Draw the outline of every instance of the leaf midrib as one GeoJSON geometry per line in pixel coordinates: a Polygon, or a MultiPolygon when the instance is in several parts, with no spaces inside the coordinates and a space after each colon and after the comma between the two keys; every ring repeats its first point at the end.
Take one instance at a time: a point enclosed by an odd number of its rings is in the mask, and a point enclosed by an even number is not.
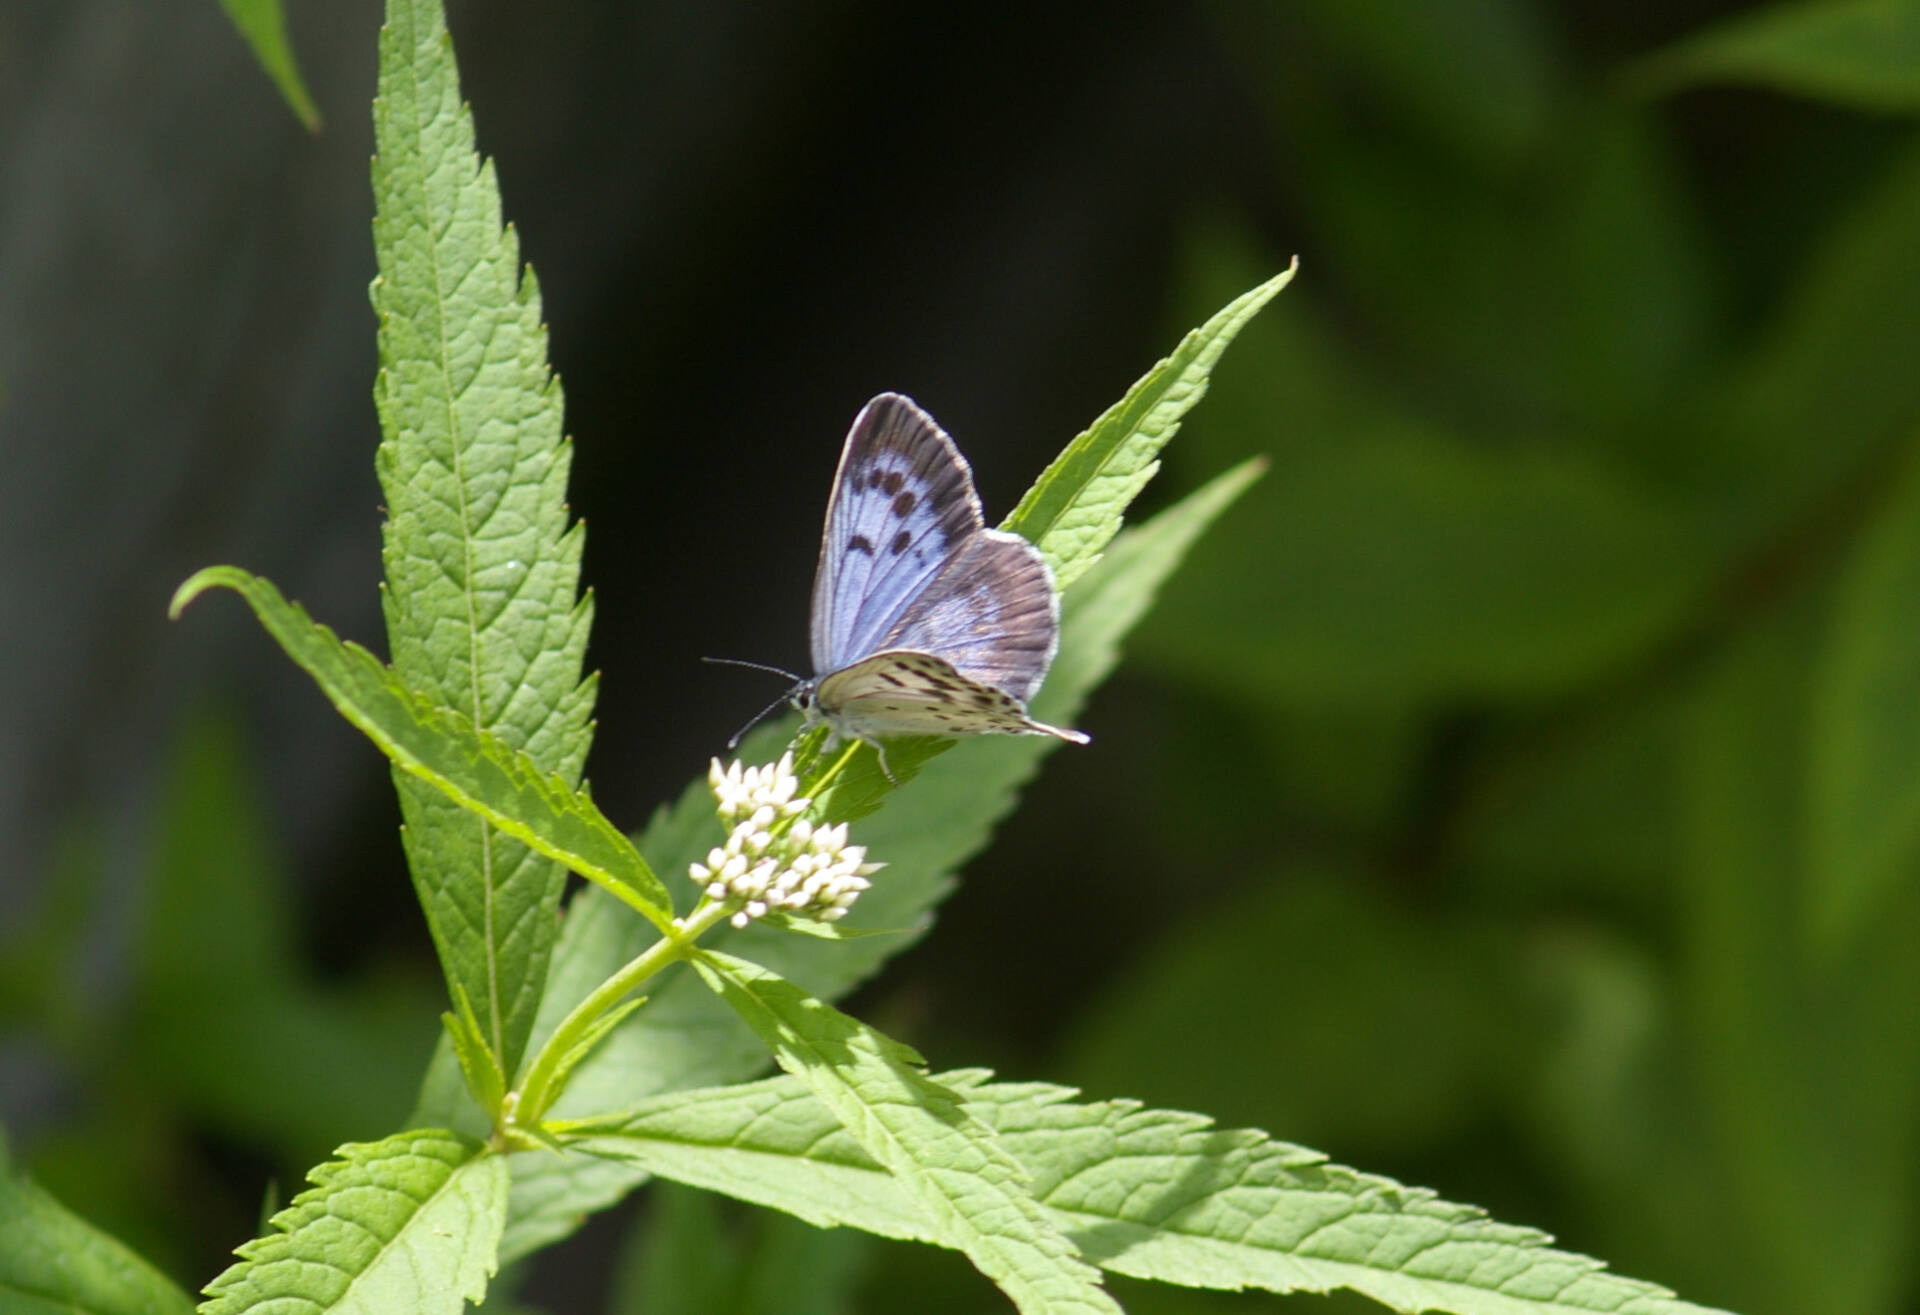
{"type": "MultiPolygon", "coordinates": [[[[465,449],[456,398],[446,305],[446,283],[434,207],[426,167],[426,143],[423,85],[432,82],[416,65],[411,131],[414,136],[413,169],[427,225],[439,370],[442,378],[463,563],[460,591],[466,616],[468,701],[470,719],[477,728],[490,729],[484,719],[478,674],[481,658],[473,583],[475,569],[470,505],[465,477],[465,449]]],[[[480,835],[480,866],[488,1025],[494,1054],[504,1058],[506,1053],[495,930],[494,832],[485,819],[473,818],[480,835]]]]}

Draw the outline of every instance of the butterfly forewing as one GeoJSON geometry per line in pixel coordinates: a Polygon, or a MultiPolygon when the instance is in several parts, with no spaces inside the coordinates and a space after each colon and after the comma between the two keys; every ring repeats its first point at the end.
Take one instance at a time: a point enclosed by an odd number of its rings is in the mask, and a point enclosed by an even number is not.
{"type": "Polygon", "coordinates": [[[856,419],[845,444],[829,503],[812,601],[811,646],[816,674],[832,673],[878,650],[881,636],[896,626],[922,591],[984,525],[968,469],[949,438],[916,404],[898,394],[883,394],[871,400],[856,419]]]}

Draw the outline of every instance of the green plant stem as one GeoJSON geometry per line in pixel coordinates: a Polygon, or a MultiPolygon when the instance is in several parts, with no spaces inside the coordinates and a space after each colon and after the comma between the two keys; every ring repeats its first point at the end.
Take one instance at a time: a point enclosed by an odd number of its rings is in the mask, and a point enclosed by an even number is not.
{"type": "Polygon", "coordinates": [[[509,1121],[524,1128],[535,1126],[560,1093],[551,1089],[563,1060],[600,1019],[655,973],[688,957],[699,937],[729,915],[729,907],[723,902],[708,901],[693,911],[684,923],[676,925],[582,1000],[557,1026],[532,1061],[518,1092],[518,1106],[509,1121]]]}
{"type": "MultiPolygon", "coordinates": [[[[500,1133],[510,1141],[514,1130],[534,1136],[542,1117],[562,1092],[554,1088],[571,1053],[588,1035],[595,1024],[649,978],[671,964],[687,959],[699,937],[730,914],[728,904],[707,900],[685,919],[662,928],[663,936],[590,993],[561,1021],[533,1059],[520,1086],[509,1102],[513,1107],[500,1133]]],[[[859,746],[857,741],[848,744],[835,762],[809,786],[809,794],[816,794],[846,767],[859,746]]],[[[616,889],[613,893],[625,899],[625,892],[616,889]]],[[[781,821],[790,827],[792,818],[781,821]]]]}
{"type": "Polygon", "coordinates": [[[862,743],[858,740],[850,740],[835,762],[816,779],[805,786],[807,797],[812,798],[818,796],[850,762],[862,743]]]}

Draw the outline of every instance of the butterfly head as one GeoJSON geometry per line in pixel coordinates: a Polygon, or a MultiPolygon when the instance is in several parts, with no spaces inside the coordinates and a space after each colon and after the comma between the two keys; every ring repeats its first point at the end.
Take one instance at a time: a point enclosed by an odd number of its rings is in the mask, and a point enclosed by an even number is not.
{"type": "Polygon", "coordinates": [[[797,681],[782,698],[790,707],[802,713],[809,725],[821,719],[818,690],[820,682],[817,677],[797,681]]]}

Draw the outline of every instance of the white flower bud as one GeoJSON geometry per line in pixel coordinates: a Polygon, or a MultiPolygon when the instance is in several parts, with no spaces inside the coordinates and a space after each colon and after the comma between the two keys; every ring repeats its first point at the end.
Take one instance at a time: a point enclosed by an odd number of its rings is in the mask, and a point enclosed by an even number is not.
{"type": "Polygon", "coordinates": [[[689,876],[710,901],[738,903],[728,918],[733,926],[742,927],[778,908],[834,921],[869,884],[864,878],[884,865],[866,862],[866,846],[849,846],[847,823],[820,824],[804,816],[812,801],[800,795],[790,750],[775,763],[750,768],[737,760],[723,767],[717,758],[709,761],[708,783],[717,801],[717,812],[729,831],[724,846],[710,849],[705,862],[689,863],[689,876]]]}

